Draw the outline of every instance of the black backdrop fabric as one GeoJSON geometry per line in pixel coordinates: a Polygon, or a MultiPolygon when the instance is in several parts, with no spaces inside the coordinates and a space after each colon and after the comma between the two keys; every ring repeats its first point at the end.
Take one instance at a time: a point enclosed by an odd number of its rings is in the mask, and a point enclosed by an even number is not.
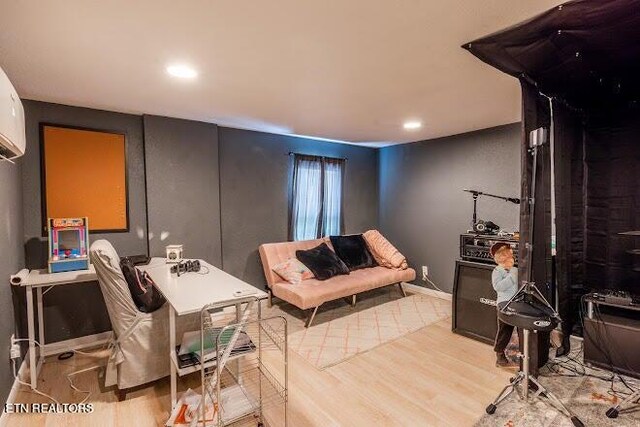
{"type": "Polygon", "coordinates": [[[538,89],[547,95],[561,98],[574,107],[597,110],[619,104],[637,103],[640,95],[640,24],[640,0],[574,0],[555,7],[529,20],[468,43],[462,46],[483,61],[508,74],[520,79],[525,78],[536,83],[538,89]]]}
{"type": "Polygon", "coordinates": [[[553,157],[548,144],[539,149],[539,155],[534,236],[528,236],[528,203],[521,203],[520,227],[521,235],[520,269],[524,272],[532,261],[532,279],[548,297],[553,293],[546,285],[555,279],[560,312],[565,331],[579,324],[580,298],[587,290],[621,289],[640,294],[640,256],[632,253],[640,247],[640,238],[619,234],[640,229],[640,0],[575,0],[564,4],[522,23],[463,45],[479,59],[520,80],[522,89],[522,170],[521,197],[526,201],[531,185],[531,156],[529,152],[529,132],[539,127],[550,128],[552,111],[555,143],[553,157]],[[552,160],[555,168],[556,230],[556,263],[551,262],[551,244],[550,167],[552,160]],[[525,249],[527,242],[534,242],[533,260],[527,259],[525,249]]]}
{"type": "Polygon", "coordinates": [[[632,253],[634,249],[640,249],[640,238],[619,234],[633,230],[640,230],[640,107],[626,110],[609,111],[590,115],[585,123],[584,136],[584,167],[587,172],[585,182],[585,249],[584,258],[586,287],[596,289],[618,289],[640,294],[640,273],[639,268],[640,256],[632,253]]]}
{"type": "Polygon", "coordinates": [[[584,260],[585,208],[583,149],[583,119],[581,113],[558,102],[554,102],[555,171],[556,201],[556,245],[557,249],[556,262],[556,282],[559,300],[559,309],[561,316],[565,321],[562,326],[565,333],[571,331],[579,319],[580,297],[585,293],[584,282],[584,260]]]}

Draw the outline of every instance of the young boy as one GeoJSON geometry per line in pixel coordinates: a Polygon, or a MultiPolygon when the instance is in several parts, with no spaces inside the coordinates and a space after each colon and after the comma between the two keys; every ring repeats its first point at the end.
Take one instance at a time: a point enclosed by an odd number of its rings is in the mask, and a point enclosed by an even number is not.
{"type": "MultiPolygon", "coordinates": [[[[516,267],[514,267],[514,259],[513,252],[509,244],[502,242],[497,242],[490,248],[490,252],[497,265],[492,272],[492,284],[494,289],[497,293],[496,303],[498,308],[503,304],[510,300],[518,291],[518,272],[516,267]]],[[[505,367],[511,365],[505,354],[505,350],[511,338],[514,328],[514,326],[505,323],[498,319],[498,329],[495,341],[494,350],[496,353],[496,367],[505,367]]]]}

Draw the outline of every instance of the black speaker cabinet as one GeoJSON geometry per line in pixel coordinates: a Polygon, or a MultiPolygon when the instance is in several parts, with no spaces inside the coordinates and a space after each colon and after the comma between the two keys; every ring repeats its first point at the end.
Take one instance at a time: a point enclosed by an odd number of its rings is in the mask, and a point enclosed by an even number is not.
{"type": "MultiPolygon", "coordinates": [[[[468,261],[458,260],[456,264],[455,279],[453,293],[453,305],[452,328],[453,332],[488,344],[493,345],[497,331],[497,322],[496,293],[492,286],[491,275],[495,265],[486,264],[468,261]]],[[[538,368],[544,366],[548,360],[549,348],[549,332],[539,332],[530,334],[530,343],[531,371],[532,375],[538,375],[538,368]]]]}
{"type": "Polygon", "coordinates": [[[491,276],[494,265],[468,261],[457,260],[455,270],[455,278],[453,292],[453,306],[452,331],[470,338],[493,345],[497,331],[496,292],[492,289],[491,276]]]}
{"type": "Polygon", "coordinates": [[[637,353],[640,348],[640,320],[626,317],[604,314],[595,319],[584,317],[584,360],[587,364],[606,369],[611,369],[624,374],[640,378],[640,358],[637,353]]]}

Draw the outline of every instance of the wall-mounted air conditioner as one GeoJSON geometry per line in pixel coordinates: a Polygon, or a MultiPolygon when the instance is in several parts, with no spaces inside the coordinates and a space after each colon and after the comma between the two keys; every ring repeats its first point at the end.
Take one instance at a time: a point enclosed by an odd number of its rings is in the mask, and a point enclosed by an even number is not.
{"type": "Polygon", "coordinates": [[[10,160],[24,155],[26,142],[25,129],[24,109],[15,89],[2,69],[0,67],[0,161],[7,159],[10,160]]]}

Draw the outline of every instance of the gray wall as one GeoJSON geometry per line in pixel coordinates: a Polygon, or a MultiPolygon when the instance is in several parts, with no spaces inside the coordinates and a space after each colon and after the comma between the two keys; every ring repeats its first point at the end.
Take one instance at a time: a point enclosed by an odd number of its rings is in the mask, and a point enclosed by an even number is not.
{"type": "MultiPolygon", "coordinates": [[[[144,173],[144,155],[142,117],[138,116],[25,100],[27,148],[22,167],[24,223],[25,260],[27,268],[45,268],[47,259],[47,241],[42,236],[41,205],[40,146],[39,123],[48,123],[122,132],[126,134],[126,146],[129,200],[129,215],[130,231],[124,233],[90,234],[90,241],[105,238],[112,242],[120,255],[147,254],[147,230],[144,173]]],[[[82,286],[70,285],[57,287],[48,293],[44,301],[45,337],[47,341],[52,342],[110,330],[110,324],[102,296],[96,282],[82,286]]],[[[27,333],[23,326],[25,317],[24,304],[21,304],[20,329],[22,336],[27,333]]]]}
{"type": "MultiPolygon", "coordinates": [[[[380,192],[380,228],[385,235],[408,259],[411,266],[418,270],[416,284],[427,285],[422,281],[421,266],[429,266],[429,275],[441,289],[450,292],[453,287],[455,261],[459,256],[459,235],[471,227],[472,199],[471,194],[463,192],[462,188],[470,188],[499,195],[518,197],[520,190],[520,123],[504,126],[438,139],[382,148],[380,152],[379,168],[380,192]]],[[[491,220],[505,229],[517,229],[519,222],[519,208],[515,205],[492,198],[481,197],[478,202],[478,218],[491,220]]]]}
{"type": "Polygon", "coordinates": [[[0,275],[3,279],[0,285],[0,336],[0,387],[0,401],[5,402],[13,383],[13,377],[11,364],[8,358],[10,347],[10,337],[15,331],[14,311],[12,301],[14,297],[19,297],[19,290],[9,285],[9,276],[16,273],[23,268],[24,264],[22,241],[23,220],[22,211],[22,202],[21,161],[19,160],[14,164],[4,161],[0,161],[0,255],[0,275]]]}
{"type": "MultiPolygon", "coordinates": [[[[461,190],[466,187],[507,195],[517,195],[519,186],[519,125],[512,125],[456,136],[375,150],[370,148],[228,128],[219,128],[211,124],[152,116],[136,116],[25,100],[27,127],[27,153],[22,160],[22,207],[24,227],[25,261],[27,268],[43,268],[46,262],[46,240],[41,235],[41,223],[39,126],[41,122],[126,132],[129,184],[130,232],[92,235],[91,239],[108,238],[121,255],[147,253],[148,243],[152,254],[163,256],[166,243],[185,243],[187,256],[202,257],[232,274],[258,286],[265,285],[257,250],[260,243],[287,240],[288,184],[291,168],[291,152],[347,158],[344,211],[346,234],[379,227],[407,256],[413,266],[429,265],[432,276],[441,287],[450,291],[458,245],[457,235],[468,228],[471,212],[471,196],[461,190]],[[153,238],[147,243],[147,215],[153,238]],[[161,241],[163,230],[170,234],[161,241]]],[[[108,330],[110,325],[99,288],[94,283],[83,286],[63,286],[49,292],[45,301],[46,338],[50,342],[108,330]]],[[[510,204],[481,198],[479,205],[479,218],[488,218],[507,228],[517,227],[518,210],[510,204]]],[[[14,296],[20,334],[26,335],[23,295],[14,296]]],[[[21,267],[21,257],[5,269],[13,271],[21,267]]],[[[11,174],[21,174],[17,167],[11,174]]]]}
{"type": "Polygon", "coordinates": [[[369,148],[229,128],[219,128],[220,160],[220,182],[223,255],[223,267],[225,271],[259,287],[264,286],[265,282],[257,250],[261,243],[287,241],[288,205],[288,181],[291,170],[291,158],[289,152],[347,158],[345,181],[344,219],[346,233],[355,233],[378,227],[377,150],[369,148]]]}
{"type": "Polygon", "coordinates": [[[217,126],[212,124],[154,116],[144,116],[144,128],[150,255],[155,256],[165,256],[165,245],[178,243],[185,244],[185,257],[203,259],[218,267],[222,264],[220,225],[218,146],[217,126]]]}
{"type": "MultiPolygon", "coordinates": [[[[345,232],[360,232],[378,225],[378,209],[377,150],[300,138],[223,128],[211,124],[153,116],[136,116],[25,100],[27,128],[27,153],[22,160],[24,238],[27,268],[44,268],[47,260],[46,238],[41,237],[40,158],[39,126],[41,122],[124,132],[127,137],[127,156],[131,231],[127,233],[91,234],[90,239],[106,238],[114,244],[120,255],[146,253],[148,243],[151,255],[163,256],[165,244],[184,243],[187,256],[203,258],[256,286],[263,286],[264,280],[257,252],[258,245],[265,242],[287,240],[288,181],[290,172],[289,151],[348,158],[345,188],[345,232]],[[151,238],[147,244],[147,221],[151,238]],[[163,241],[162,232],[169,232],[163,241]]],[[[45,335],[48,343],[109,330],[110,324],[100,290],[95,282],[81,286],[73,285],[57,287],[45,297],[45,335]]],[[[26,320],[24,294],[18,296],[18,331],[26,337],[26,320]]]]}

